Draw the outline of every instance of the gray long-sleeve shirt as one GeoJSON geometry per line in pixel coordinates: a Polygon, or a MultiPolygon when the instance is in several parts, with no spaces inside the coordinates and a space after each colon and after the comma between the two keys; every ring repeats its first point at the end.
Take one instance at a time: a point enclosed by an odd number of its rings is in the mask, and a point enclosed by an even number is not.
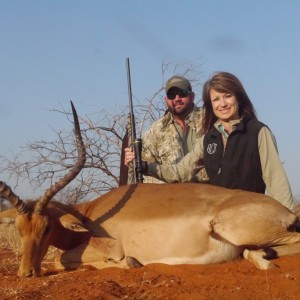
{"type": "MultiPolygon", "coordinates": [[[[275,139],[270,130],[266,127],[262,127],[258,135],[258,140],[259,152],[261,163],[262,173],[268,195],[272,197],[288,208],[292,210],[294,203],[291,190],[286,173],[279,158],[275,139]]],[[[197,162],[204,157],[203,137],[195,144],[195,145],[192,151],[183,158],[179,163],[170,165],[160,165],[156,163],[149,163],[148,168],[148,175],[158,178],[166,182],[187,182],[192,180],[197,166],[197,162]]]]}

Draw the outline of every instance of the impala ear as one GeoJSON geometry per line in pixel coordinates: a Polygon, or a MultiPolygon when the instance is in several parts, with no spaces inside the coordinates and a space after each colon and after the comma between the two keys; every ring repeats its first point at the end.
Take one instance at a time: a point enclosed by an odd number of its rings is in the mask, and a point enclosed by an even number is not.
{"type": "Polygon", "coordinates": [[[15,220],[17,216],[17,210],[14,208],[10,209],[0,212],[0,224],[10,224],[15,223],[15,220]]]}
{"type": "Polygon", "coordinates": [[[64,227],[67,229],[78,232],[88,232],[89,230],[85,228],[83,223],[77,218],[70,214],[65,214],[60,217],[59,216],[59,221],[63,227],[64,227]]]}

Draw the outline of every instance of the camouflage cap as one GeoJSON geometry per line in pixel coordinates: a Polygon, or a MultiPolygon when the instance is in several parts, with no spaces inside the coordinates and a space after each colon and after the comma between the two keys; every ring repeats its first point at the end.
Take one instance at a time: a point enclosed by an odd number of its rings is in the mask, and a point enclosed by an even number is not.
{"type": "Polygon", "coordinates": [[[168,80],[166,83],[165,89],[166,93],[167,93],[170,88],[174,87],[178,88],[182,90],[192,91],[192,88],[190,82],[185,77],[176,75],[168,79],[168,80]]]}

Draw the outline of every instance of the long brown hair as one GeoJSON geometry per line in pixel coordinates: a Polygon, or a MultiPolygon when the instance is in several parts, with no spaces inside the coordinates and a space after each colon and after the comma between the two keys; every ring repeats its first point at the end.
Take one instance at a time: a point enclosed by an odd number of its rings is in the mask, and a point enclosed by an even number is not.
{"type": "Polygon", "coordinates": [[[242,84],[238,78],[232,74],[225,72],[219,72],[212,75],[211,79],[207,80],[203,87],[202,97],[203,103],[204,113],[204,117],[202,121],[202,130],[203,134],[207,133],[213,126],[217,119],[213,111],[212,105],[210,97],[210,91],[213,89],[217,91],[217,92],[234,94],[237,98],[239,105],[239,115],[242,117],[247,117],[258,120],[257,119],[256,113],[252,103],[247,94],[242,84]]]}

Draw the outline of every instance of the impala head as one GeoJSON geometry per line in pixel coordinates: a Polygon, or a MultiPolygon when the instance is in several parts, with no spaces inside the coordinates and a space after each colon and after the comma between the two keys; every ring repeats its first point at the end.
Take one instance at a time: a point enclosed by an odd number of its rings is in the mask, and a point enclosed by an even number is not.
{"type": "Polygon", "coordinates": [[[74,120],[74,129],[78,152],[78,158],[76,163],[70,171],[62,178],[48,189],[36,202],[26,203],[13,193],[10,187],[4,182],[0,181],[0,192],[4,198],[11,202],[17,212],[17,216],[15,222],[21,238],[23,251],[20,265],[18,275],[22,277],[35,276],[40,276],[41,264],[43,258],[46,253],[49,246],[49,240],[51,233],[52,220],[47,208],[49,201],[62,189],[76,177],[84,166],[86,158],[86,153],[80,130],[78,118],[77,114],[72,102],[71,103],[74,120]]]}

